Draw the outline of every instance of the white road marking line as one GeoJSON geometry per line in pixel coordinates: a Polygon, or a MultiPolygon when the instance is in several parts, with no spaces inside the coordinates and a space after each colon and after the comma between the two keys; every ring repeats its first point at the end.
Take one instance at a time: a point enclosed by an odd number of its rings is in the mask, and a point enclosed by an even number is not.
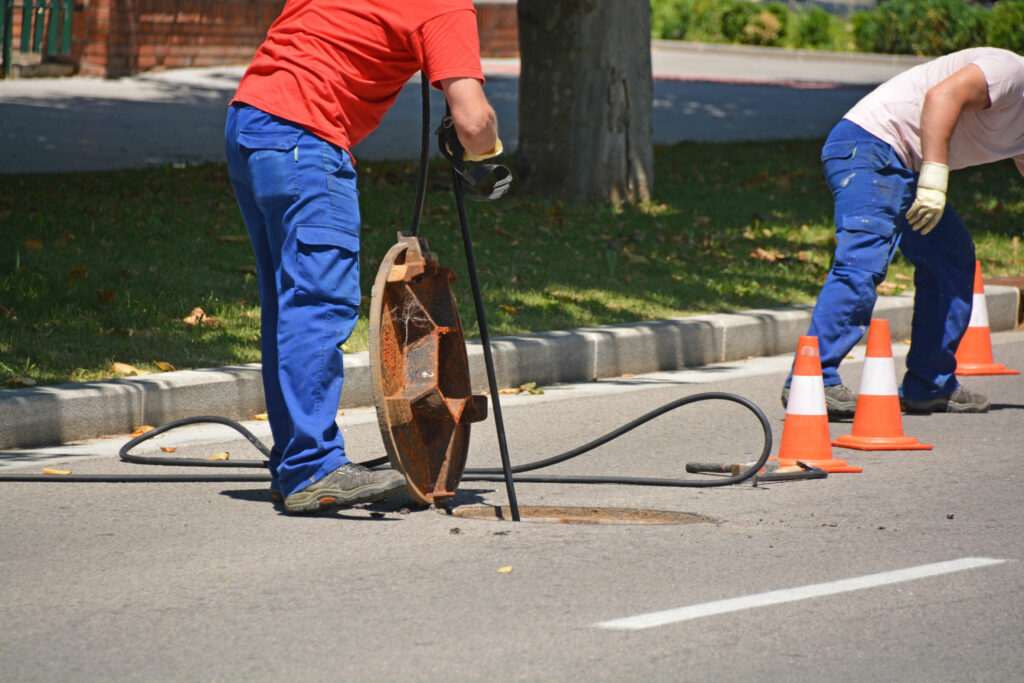
{"type": "Polygon", "coordinates": [[[1007,562],[1003,559],[969,557],[899,570],[834,581],[716,601],[600,622],[593,626],[610,629],[637,630],[714,615],[876,587],[962,571],[1007,562]]]}

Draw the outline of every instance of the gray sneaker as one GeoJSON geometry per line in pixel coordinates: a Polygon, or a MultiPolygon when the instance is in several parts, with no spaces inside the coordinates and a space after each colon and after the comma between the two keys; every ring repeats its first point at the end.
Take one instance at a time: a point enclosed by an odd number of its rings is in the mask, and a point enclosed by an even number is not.
{"type": "MultiPolygon", "coordinates": [[[[837,384],[824,387],[827,414],[831,417],[841,418],[854,417],[857,401],[857,395],[843,384],[837,384]]],[[[781,399],[783,407],[787,407],[790,390],[790,386],[784,386],[782,392],[781,399]]]]}
{"type": "Polygon", "coordinates": [[[962,386],[958,386],[949,396],[920,401],[904,399],[903,406],[905,411],[915,413],[945,412],[958,413],[982,413],[987,412],[991,404],[989,399],[982,395],[971,392],[962,386]]]}
{"type": "Polygon", "coordinates": [[[286,511],[290,513],[307,513],[325,510],[335,505],[348,506],[380,500],[404,489],[406,482],[402,474],[394,470],[370,470],[356,463],[349,462],[339,467],[318,481],[288,496],[284,502],[286,511]]]}

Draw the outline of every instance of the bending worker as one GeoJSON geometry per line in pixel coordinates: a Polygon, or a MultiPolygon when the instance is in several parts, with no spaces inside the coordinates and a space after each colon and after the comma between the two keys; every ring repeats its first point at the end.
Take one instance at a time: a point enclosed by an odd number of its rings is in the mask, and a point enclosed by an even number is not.
{"type": "MultiPolygon", "coordinates": [[[[959,51],[915,67],[890,79],[860,100],[832,130],[821,153],[825,176],[833,194],[837,244],[833,264],[816,302],[808,334],[818,337],[828,413],[834,416],[853,416],[857,396],[841,383],[837,368],[868,327],[880,285],[897,246],[915,269],[915,293],[911,339],[901,391],[905,411],[987,412],[991,401],[957,383],[955,351],[970,321],[976,253],[971,237],[946,197],[949,171],[1012,158],[1024,176],[1024,58],[1007,50],[981,47],[959,51]]],[[[791,380],[787,378],[782,397],[785,405],[791,380]]]]}
{"type": "Polygon", "coordinates": [[[495,114],[484,95],[476,16],[471,0],[289,0],[244,75],[228,111],[225,135],[229,174],[256,256],[261,304],[262,363],[264,392],[273,441],[270,462],[272,496],[282,498],[287,513],[304,513],[380,499],[405,488],[405,476],[393,470],[370,470],[349,461],[336,419],[343,382],[343,345],[355,326],[361,297],[359,275],[360,219],[355,164],[349,150],[376,128],[406,82],[420,70],[446,95],[458,140],[470,160],[500,153],[495,114]]]}

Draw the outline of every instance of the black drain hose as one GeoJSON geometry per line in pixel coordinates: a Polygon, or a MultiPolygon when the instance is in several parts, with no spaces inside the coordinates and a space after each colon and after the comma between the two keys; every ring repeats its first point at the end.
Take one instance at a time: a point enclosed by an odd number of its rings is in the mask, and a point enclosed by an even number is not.
{"type": "MultiPolygon", "coordinates": [[[[714,487],[736,484],[755,476],[767,462],[772,448],[772,431],[767,418],[758,406],[744,397],[724,392],[707,392],[681,398],[655,409],[588,443],[555,456],[510,468],[514,474],[539,469],[563,462],[597,448],[666,413],[688,404],[708,400],[723,400],[738,403],[754,413],[761,425],[764,436],[764,446],[758,459],[745,470],[733,476],[716,478],[712,480],[686,480],[654,478],[619,477],[597,476],[535,475],[515,476],[515,482],[599,484],[615,484],[678,487],[714,487]]],[[[495,468],[466,469],[463,481],[504,481],[503,470],[495,468]]]]}
{"type": "MultiPolygon", "coordinates": [[[[512,467],[511,472],[515,474],[536,470],[566,461],[599,447],[668,412],[685,405],[707,400],[723,400],[738,403],[754,413],[761,425],[764,436],[764,445],[758,460],[737,475],[707,479],[677,479],[589,476],[565,476],[527,475],[514,477],[516,482],[552,483],[606,484],[682,487],[715,487],[736,484],[754,477],[766,463],[772,448],[772,432],[768,419],[758,406],[744,397],[722,392],[706,392],[681,398],[659,407],[588,443],[555,456],[512,467]]],[[[119,450],[121,460],[129,463],[161,466],[266,469],[269,460],[212,460],[139,455],[129,452],[143,442],[174,429],[192,424],[213,423],[224,425],[237,431],[265,456],[269,457],[270,449],[241,424],[227,418],[215,416],[200,416],[175,420],[146,432],[126,442],[119,450]]],[[[0,481],[43,482],[105,482],[109,483],[154,482],[250,482],[271,480],[269,471],[251,474],[228,473],[220,474],[12,474],[0,473],[0,481]]],[[[500,468],[478,468],[464,470],[463,481],[505,481],[504,469],[500,468]]],[[[370,468],[384,466],[388,461],[386,456],[359,463],[370,468]]]]}

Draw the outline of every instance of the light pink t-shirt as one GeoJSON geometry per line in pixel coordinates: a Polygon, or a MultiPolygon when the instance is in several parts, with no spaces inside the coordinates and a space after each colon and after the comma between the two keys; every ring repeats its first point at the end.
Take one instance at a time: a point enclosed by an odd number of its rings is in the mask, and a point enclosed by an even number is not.
{"type": "Polygon", "coordinates": [[[1024,163],[1024,58],[1008,50],[982,47],[962,50],[914,67],[885,82],[859,101],[844,117],[891,145],[905,165],[917,172],[921,167],[920,115],[927,90],[971,64],[981,69],[987,82],[991,107],[962,113],[953,131],[948,152],[948,164],[951,169],[959,169],[1011,158],[1024,163]]]}

